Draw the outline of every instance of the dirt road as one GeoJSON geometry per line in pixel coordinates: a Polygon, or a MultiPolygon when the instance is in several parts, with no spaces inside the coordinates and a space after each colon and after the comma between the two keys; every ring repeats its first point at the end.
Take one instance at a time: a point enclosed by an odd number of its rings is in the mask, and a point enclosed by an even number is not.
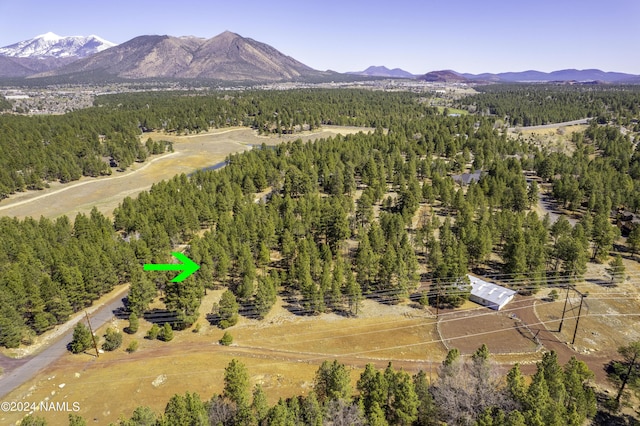
{"type": "Polygon", "coordinates": [[[560,127],[571,126],[575,125],[588,124],[590,119],[586,118],[582,119],[564,122],[558,123],[552,123],[544,125],[515,127],[509,128],[509,131],[528,130],[554,129],[560,127]]]}

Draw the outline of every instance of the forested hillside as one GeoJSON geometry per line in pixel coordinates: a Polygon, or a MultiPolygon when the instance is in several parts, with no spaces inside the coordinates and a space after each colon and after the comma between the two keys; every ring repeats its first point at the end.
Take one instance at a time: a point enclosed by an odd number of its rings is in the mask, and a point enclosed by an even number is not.
{"type": "Polygon", "coordinates": [[[95,211],[89,218],[25,221],[2,219],[1,296],[3,300],[1,344],[14,347],[29,331],[38,333],[63,320],[117,283],[131,281],[130,308],[141,315],[159,290],[164,290],[166,307],[176,315],[176,327],[190,326],[196,316],[204,289],[225,285],[242,305],[244,314],[260,317],[266,314],[280,292],[302,313],[335,311],[356,315],[362,296],[394,303],[418,290],[420,269],[432,287],[423,295],[422,302],[459,306],[469,294],[459,279],[470,270],[509,274],[520,292],[535,291],[553,277],[577,277],[584,273],[587,260],[604,261],[618,233],[608,218],[612,206],[637,210],[640,191],[638,180],[632,179],[639,165],[627,137],[610,127],[593,126],[575,141],[577,149],[571,158],[541,150],[524,141],[511,139],[494,128],[492,119],[471,116],[445,117],[419,103],[416,96],[407,93],[304,91],[248,94],[225,100],[160,94],[106,97],[91,113],[112,110],[132,123],[153,111],[159,118],[173,111],[200,117],[207,105],[235,104],[235,115],[218,115],[218,123],[242,124],[262,116],[286,116],[291,126],[302,125],[315,114],[319,123],[336,122],[383,126],[372,132],[303,144],[298,141],[231,156],[225,169],[182,176],[157,184],[134,199],[127,198],[115,211],[113,226],[95,211]],[[554,224],[528,209],[537,199],[537,181],[526,182],[524,171],[536,172],[542,179],[552,181],[555,196],[574,210],[585,203],[578,223],[573,227],[562,219],[554,224]],[[168,283],[165,273],[140,274],[139,265],[168,261],[169,252],[186,243],[188,253],[202,268],[183,283],[168,283]],[[480,180],[461,188],[452,175],[475,169],[482,171],[480,180]]]}
{"type": "MultiPolygon", "coordinates": [[[[2,117],[1,123],[34,143],[34,159],[56,145],[61,158],[87,165],[104,153],[100,144],[119,139],[112,149],[131,148],[130,155],[152,152],[155,141],[146,146],[137,143],[139,132],[152,129],[184,133],[231,125],[250,125],[260,132],[287,133],[330,123],[375,127],[375,131],[303,143],[299,140],[230,156],[224,169],[177,176],[121,203],[111,222],[95,210],[89,215],[54,220],[0,218],[0,345],[14,347],[62,322],[119,283],[131,283],[127,309],[142,317],[159,294],[172,317],[169,330],[190,327],[202,309],[210,310],[211,322],[223,328],[234,326],[240,315],[263,319],[280,295],[294,314],[306,315],[333,312],[356,317],[363,297],[392,305],[411,297],[423,304],[458,307],[467,299],[469,290],[462,279],[469,270],[484,274],[502,274],[514,289],[527,294],[558,280],[572,281],[585,273],[588,261],[606,262],[619,232],[610,219],[615,208],[637,211],[640,206],[640,155],[628,128],[594,122],[584,132],[574,134],[572,154],[561,154],[506,135],[495,123],[495,117],[441,115],[414,94],[365,91],[249,92],[210,96],[156,93],[99,97],[94,108],[57,118],[2,117]],[[199,272],[179,283],[170,283],[171,273],[141,271],[144,263],[167,263],[175,250],[185,251],[200,267],[199,272]],[[554,222],[533,212],[541,185],[549,185],[554,198],[577,216],[574,226],[563,217],[554,222]],[[215,308],[200,306],[205,290],[219,287],[226,291],[215,308]],[[461,173],[479,170],[479,179],[460,184],[461,173]],[[65,143],[71,140],[88,156],[71,155],[65,143]],[[99,122],[112,130],[101,143],[99,122]]],[[[176,424],[173,416],[223,416],[212,423],[243,424],[264,420],[311,424],[324,416],[352,416],[349,424],[433,424],[433,420],[485,424],[582,424],[593,412],[593,393],[587,385],[592,373],[576,360],[561,368],[552,355],[546,355],[528,386],[515,366],[508,375],[506,388],[493,380],[486,348],[479,350],[467,366],[451,351],[434,386],[426,386],[424,373],[412,377],[391,367],[382,373],[368,367],[358,383],[357,396],[344,385],[344,365],[325,363],[318,372],[313,393],[268,407],[261,390],[256,388],[251,406],[246,385],[231,387],[206,405],[195,395],[175,396],[166,407],[166,424],[176,424]]],[[[7,162],[7,175],[24,177],[7,162]]],[[[135,415],[155,418],[155,414],[141,408],[135,415]]],[[[635,113],[632,104],[619,110],[630,116],[635,113]]],[[[602,102],[610,112],[616,105],[602,102]]]]}
{"type": "Polygon", "coordinates": [[[372,91],[338,91],[245,92],[220,95],[150,93],[103,96],[97,98],[95,107],[69,113],[59,116],[34,116],[0,115],[0,200],[17,191],[41,189],[50,181],[70,182],[84,176],[98,176],[112,173],[112,166],[124,171],[135,161],[145,161],[149,155],[160,153],[140,143],[138,136],[144,131],[158,130],[174,132],[178,134],[205,131],[210,128],[241,125],[253,127],[261,132],[288,133],[303,129],[313,129],[323,124],[388,127],[392,120],[410,120],[414,117],[424,115],[427,108],[416,108],[416,95],[405,93],[388,94],[384,99],[372,91]]]}
{"type": "Polygon", "coordinates": [[[11,104],[4,96],[0,95],[0,111],[7,110],[11,109],[12,105],[11,104]]]}

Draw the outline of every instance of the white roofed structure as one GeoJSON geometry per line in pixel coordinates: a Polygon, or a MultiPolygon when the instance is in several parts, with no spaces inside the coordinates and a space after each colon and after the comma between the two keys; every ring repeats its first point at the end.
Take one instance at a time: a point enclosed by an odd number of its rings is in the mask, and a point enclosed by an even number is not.
{"type": "Polygon", "coordinates": [[[491,283],[485,281],[479,278],[467,274],[470,282],[471,288],[470,300],[481,305],[486,306],[497,311],[501,309],[514,298],[516,291],[491,283]]]}

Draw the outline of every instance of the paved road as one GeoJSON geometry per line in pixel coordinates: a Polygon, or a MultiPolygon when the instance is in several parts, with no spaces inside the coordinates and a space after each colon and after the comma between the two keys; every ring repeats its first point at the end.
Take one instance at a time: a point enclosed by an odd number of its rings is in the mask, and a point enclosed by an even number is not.
{"type": "MultiPolygon", "coordinates": [[[[0,398],[4,397],[13,390],[33,377],[39,372],[62,356],[67,350],[67,345],[71,342],[73,334],[72,326],[67,332],[62,335],[45,349],[41,352],[25,360],[6,362],[5,373],[0,379],[0,398]]],[[[114,311],[123,306],[122,299],[126,296],[126,292],[122,291],[114,295],[113,299],[100,306],[94,313],[90,315],[92,328],[96,329],[103,325],[114,317],[114,311]]],[[[85,317],[80,317],[77,321],[84,320],[85,317]]]]}
{"type": "Polygon", "coordinates": [[[510,131],[526,130],[547,129],[554,129],[558,127],[584,124],[588,124],[591,119],[584,118],[586,119],[575,120],[566,122],[556,123],[552,123],[544,125],[530,126],[521,126],[509,128],[510,131]]]}

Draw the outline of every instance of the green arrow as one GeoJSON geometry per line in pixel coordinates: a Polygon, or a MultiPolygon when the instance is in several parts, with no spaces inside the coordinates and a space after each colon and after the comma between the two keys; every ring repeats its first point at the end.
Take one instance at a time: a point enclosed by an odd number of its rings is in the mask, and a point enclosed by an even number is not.
{"type": "Polygon", "coordinates": [[[179,252],[173,252],[172,255],[177,259],[183,263],[179,264],[143,264],[143,271],[182,271],[182,273],[173,278],[170,282],[181,282],[199,269],[201,267],[183,254],[179,252]]]}

